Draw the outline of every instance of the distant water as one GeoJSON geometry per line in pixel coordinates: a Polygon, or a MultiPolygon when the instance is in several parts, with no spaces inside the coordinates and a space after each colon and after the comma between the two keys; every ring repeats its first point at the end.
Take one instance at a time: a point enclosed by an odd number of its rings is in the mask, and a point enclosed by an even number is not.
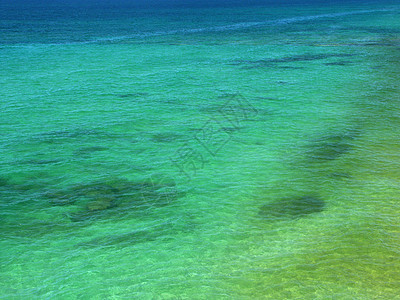
{"type": "Polygon", "coordinates": [[[117,5],[105,7],[16,6],[4,5],[0,15],[0,151],[0,299],[397,299],[400,281],[400,143],[400,87],[400,7],[392,4],[363,4],[285,6],[138,8],[117,5]]]}

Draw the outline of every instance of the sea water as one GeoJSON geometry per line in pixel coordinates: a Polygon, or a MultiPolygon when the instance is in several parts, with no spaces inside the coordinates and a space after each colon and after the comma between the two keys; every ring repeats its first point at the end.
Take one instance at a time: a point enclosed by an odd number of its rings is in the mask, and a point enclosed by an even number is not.
{"type": "Polygon", "coordinates": [[[400,7],[392,4],[356,2],[326,5],[314,3],[292,5],[135,7],[127,5],[25,5],[3,4],[0,21],[0,97],[0,207],[0,298],[6,299],[396,299],[399,289],[400,206],[399,201],[400,156],[399,133],[400,7]]]}

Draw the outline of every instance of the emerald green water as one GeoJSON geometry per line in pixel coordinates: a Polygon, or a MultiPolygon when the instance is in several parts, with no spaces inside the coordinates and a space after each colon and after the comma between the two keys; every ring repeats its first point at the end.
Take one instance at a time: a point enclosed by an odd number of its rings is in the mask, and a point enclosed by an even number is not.
{"type": "Polygon", "coordinates": [[[17,26],[25,23],[11,18],[2,21],[2,27],[13,26],[18,29],[6,35],[0,47],[1,114],[0,215],[0,298],[5,299],[124,299],[397,299],[400,274],[399,165],[399,84],[400,30],[398,5],[372,5],[366,6],[324,6],[163,10],[157,16],[148,11],[138,12],[132,17],[121,10],[120,17],[66,20],[75,26],[68,30],[50,18],[35,19],[30,26],[44,29],[31,34],[17,26]]]}

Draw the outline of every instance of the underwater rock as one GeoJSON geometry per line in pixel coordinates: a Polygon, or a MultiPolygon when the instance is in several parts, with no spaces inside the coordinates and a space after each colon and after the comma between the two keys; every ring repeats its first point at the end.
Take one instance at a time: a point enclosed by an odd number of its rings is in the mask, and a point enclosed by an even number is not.
{"type": "MultiPolygon", "coordinates": [[[[75,203],[78,199],[85,199],[91,202],[100,201],[101,203],[105,199],[109,200],[114,198],[122,193],[123,188],[120,188],[125,184],[121,181],[114,182],[94,182],[86,184],[77,185],[73,186],[68,189],[59,190],[50,192],[45,194],[46,197],[50,199],[50,203],[53,205],[71,205],[75,203]]],[[[104,206],[103,204],[98,207],[104,206]]]]}
{"type": "Polygon", "coordinates": [[[352,178],[351,174],[343,172],[336,172],[329,174],[328,177],[336,179],[348,179],[352,178]]]}
{"type": "Polygon", "coordinates": [[[370,46],[389,47],[393,47],[398,46],[399,43],[397,42],[389,42],[391,41],[386,42],[382,41],[383,42],[378,41],[374,41],[372,42],[361,43],[355,44],[351,44],[351,46],[357,46],[366,47],[370,46]]]}
{"type": "Polygon", "coordinates": [[[130,246],[142,243],[151,242],[157,239],[168,239],[169,236],[179,234],[191,232],[194,230],[195,226],[190,217],[190,221],[178,222],[176,220],[163,222],[163,223],[153,226],[149,226],[144,228],[139,228],[135,230],[127,232],[126,231],[118,232],[114,231],[107,235],[94,238],[76,245],[80,247],[123,247],[130,246]]]}
{"type": "Polygon", "coordinates": [[[276,101],[280,100],[279,98],[275,97],[268,97],[260,96],[255,98],[258,98],[256,99],[265,100],[271,100],[276,101]]]}
{"type": "Polygon", "coordinates": [[[82,210],[70,215],[71,221],[83,221],[92,219],[101,216],[119,215],[128,211],[142,211],[151,208],[162,207],[168,205],[182,195],[178,193],[174,181],[157,181],[131,182],[125,179],[113,179],[108,181],[100,182],[99,181],[75,186],[71,188],[66,192],[57,192],[50,202],[54,205],[65,205],[74,204],[78,199],[82,202],[86,203],[82,210]]]}
{"type": "Polygon", "coordinates": [[[259,211],[259,214],[261,217],[270,221],[289,220],[297,219],[315,213],[322,212],[325,206],[325,202],[317,196],[313,195],[306,195],[304,196],[298,196],[283,198],[267,204],[261,207],[259,211]]]}
{"type": "Polygon", "coordinates": [[[90,211],[104,210],[107,209],[114,207],[116,205],[111,197],[104,197],[102,198],[98,198],[91,201],[87,203],[87,210],[90,211]]]}
{"type": "Polygon", "coordinates": [[[344,134],[332,135],[323,137],[317,140],[312,144],[307,152],[308,157],[314,160],[320,160],[324,161],[334,160],[345,154],[349,152],[353,149],[353,140],[360,134],[356,131],[344,134]]]}
{"type": "Polygon", "coordinates": [[[245,68],[250,69],[248,68],[269,67],[288,68],[290,69],[298,67],[284,66],[278,66],[283,63],[283,64],[296,62],[306,62],[319,60],[323,60],[329,58],[338,58],[351,57],[355,54],[337,53],[327,53],[325,54],[306,54],[296,55],[279,58],[270,59],[254,60],[255,61],[247,60],[237,60],[232,62],[231,65],[245,66],[245,68]]]}
{"type": "Polygon", "coordinates": [[[337,140],[333,139],[331,140],[327,140],[326,142],[315,145],[313,147],[312,151],[308,153],[311,158],[319,160],[334,160],[351,150],[351,145],[345,141],[338,139],[337,140]]]}
{"type": "Polygon", "coordinates": [[[300,70],[304,69],[304,67],[300,67],[288,66],[280,66],[276,68],[282,69],[295,70],[300,70]]]}
{"type": "Polygon", "coordinates": [[[86,157],[95,152],[104,151],[108,150],[108,148],[100,146],[90,146],[92,147],[87,147],[81,148],[79,149],[74,152],[74,155],[78,156],[82,156],[86,157]]]}
{"type": "Polygon", "coordinates": [[[233,132],[239,131],[243,129],[243,127],[221,127],[221,129],[225,131],[230,133],[233,132]]]}
{"type": "Polygon", "coordinates": [[[336,62],[324,63],[324,65],[329,66],[344,66],[351,65],[354,63],[351,61],[338,61],[336,62]]]}
{"type": "Polygon", "coordinates": [[[39,238],[49,234],[56,232],[60,234],[65,233],[69,234],[73,233],[75,228],[69,224],[57,221],[39,220],[33,218],[30,220],[9,220],[12,222],[3,222],[0,227],[0,239],[2,238],[15,239],[15,237],[20,237],[32,239],[33,238],[39,238]]]}
{"type": "Polygon", "coordinates": [[[285,81],[279,80],[281,81],[276,81],[276,84],[285,85],[293,85],[294,83],[293,82],[285,81]]]}
{"type": "Polygon", "coordinates": [[[31,159],[33,160],[29,160],[24,163],[36,165],[43,165],[54,164],[62,162],[62,160],[61,159],[47,160],[37,160],[31,159]]]}
{"type": "Polygon", "coordinates": [[[99,209],[95,210],[90,210],[87,208],[84,210],[79,211],[72,213],[67,213],[66,216],[73,222],[85,222],[94,221],[101,217],[105,217],[108,216],[108,211],[107,209],[103,210],[99,209]]]}
{"type": "Polygon", "coordinates": [[[44,196],[49,199],[49,203],[54,206],[61,206],[72,205],[76,202],[77,198],[73,195],[70,195],[68,192],[61,190],[57,191],[54,191],[45,193],[44,196]]]}
{"type": "Polygon", "coordinates": [[[9,185],[10,184],[8,179],[4,178],[5,177],[0,177],[0,188],[3,187],[5,187],[9,185]]]}
{"type": "Polygon", "coordinates": [[[35,140],[39,140],[41,142],[51,144],[57,144],[65,142],[66,140],[73,139],[87,139],[87,138],[96,136],[100,134],[100,132],[96,130],[86,129],[77,129],[75,130],[63,130],[47,132],[39,134],[35,136],[34,137],[35,140]]]}
{"type": "Polygon", "coordinates": [[[290,62],[309,61],[325,59],[331,56],[328,54],[304,54],[302,55],[297,55],[280,58],[267,60],[270,62],[275,63],[286,63],[290,62]]]}
{"type": "Polygon", "coordinates": [[[78,129],[74,130],[63,130],[47,132],[39,134],[38,137],[47,138],[72,138],[90,135],[95,135],[99,133],[97,130],[89,129],[78,129]]]}
{"type": "Polygon", "coordinates": [[[352,31],[361,31],[369,33],[378,34],[385,34],[396,35],[400,33],[400,30],[396,28],[381,27],[365,26],[350,26],[345,29],[352,31]]]}
{"type": "Polygon", "coordinates": [[[119,246],[121,247],[126,246],[130,246],[141,243],[154,241],[155,240],[162,235],[162,231],[156,232],[158,231],[146,230],[137,230],[132,232],[102,237],[93,239],[89,241],[78,244],[77,246],[82,247],[102,247],[119,246]]]}
{"type": "Polygon", "coordinates": [[[143,97],[148,96],[148,93],[138,92],[139,93],[135,93],[119,94],[118,97],[121,98],[132,98],[143,97]]]}
{"type": "Polygon", "coordinates": [[[161,133],[154,134],[151,139],[153,142],[160,143],[165,143],[178,141],[181,137],[179,134],[167,132],[159,132],[161,133]]]}
{"type": "Polygon", "coordinates": [[[127,136],[126,134],[122,133],[109,132],[101,130],[93,129],[77,129],[56,131],[46,132],[32,136],[33,141],[38,142],[52,144],[59,144],[72,141],[70,140],[79,141],[80,145],[87,143],[95,143],[99,140],[111,140],[115,141],[115,139],[120,138],[126,138],[127,136]]]}
{"type": "Polygon", "coordinates": [[[72,187],[71,190],[76,196],[87,198],[92,198],[101,197],[109,195],[110,196],[116,194],[121,191],[120,190],[120,186],[118,185],[124,184],[124,182],[120,182],[116,181],[118,182],[94,182],[86,184],[82,184],[78,185],[72,187]]]}

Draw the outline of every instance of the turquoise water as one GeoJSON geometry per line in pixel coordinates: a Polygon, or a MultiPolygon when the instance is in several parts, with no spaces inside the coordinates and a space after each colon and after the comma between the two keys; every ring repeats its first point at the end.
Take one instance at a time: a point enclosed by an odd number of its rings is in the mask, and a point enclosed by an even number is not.
{"type": "Polygon", "coordinates": [[[0,213],[0,298],[5,299],[207,299],[397,299],[400,281],[399,264],[400,225],[399,182],[400,175],[399,116],[400,7],[386,4],[314,6],[263,7],[131,9],[123,8],[83,10],[50,8],[45,14],[30,9],[2,11],[0,55],[1,108],[0,213]]]}

